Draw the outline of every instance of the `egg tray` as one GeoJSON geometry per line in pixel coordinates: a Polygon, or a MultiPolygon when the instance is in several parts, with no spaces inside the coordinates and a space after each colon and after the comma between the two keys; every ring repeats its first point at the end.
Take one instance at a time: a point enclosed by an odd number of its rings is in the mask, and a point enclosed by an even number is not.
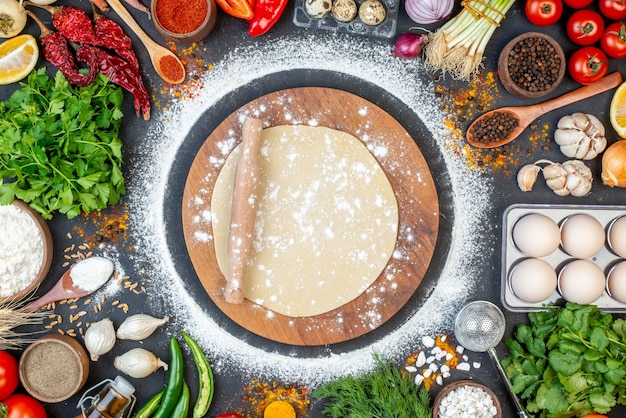
{"type": "MultiPolygon", "coordinates": [[[[395,37],[400,0],[381,0],[386,10],[386,19],[380,24],[375,26],[367,25],[360,20],[358,16],[353,20],[349,22],[343,22],[337,21],[330,12],[324,18],[313,18],[305,10],[305,0],[296,0],[293,21],[296,26],[313,29],[327,30],[336,32],[363,35],[372,37],[387,38],[395,37]]],[[[357,8],[365,0],[356,0],[357,8]]]]}
{"type": "MultiPolygon", "coordinates": [[[[596,218],[603,226],[606,232],[611,221],[626,214],[626,206],[555,205],[535,204],[515,204],[507,208],[503,215],[503,229],[501,285],[501,301],[506,309],[512,311],[526,312],[540,310],[547,304],[563,305],[565,302],[556,289],[548,299],[538,303],[529,303],[518,298],[513,292],[509,283],[508,277],[512,267],[518,262],[529,257],[518,249],[513,241],[512,234],[515,222],[523,216],[533,213],[539,213],[552,219],[560,226],[561,222],[570,215],[584,213],[596,218]]],[[[605,244],[598,254],[588,259],[596,264],[607,275],[610,268],[623,259],[612,252],[605,240],[605,244]]],[[[600,298],[593,303],[605,312],[626,312],[626,304],[618,302],[608,294],[605,286],[605,291],[600,298]]],[[[560,247],[549,255],[541,258],[552,266],[557,272],[566,262],[576,260],[568,254],[560,247]]]]}

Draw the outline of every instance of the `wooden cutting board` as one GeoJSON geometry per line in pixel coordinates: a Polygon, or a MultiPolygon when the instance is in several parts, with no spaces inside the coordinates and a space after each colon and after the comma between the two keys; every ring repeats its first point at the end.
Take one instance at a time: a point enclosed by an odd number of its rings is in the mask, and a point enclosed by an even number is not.
{"type": "Polygon", "coordinates": [[[199,150],[191,166],[185,186],[182,205],[182,218],[185,242],[193,265],[199,279],[210,298],[230,319],[251,332],[274,341],[291,345],[314,346],[338,343],[361,336],[384,324],[403,307],[421,283],[432,258],[437,238],[439,223],[439,205],[435,184],[425,159],[408,132],[393,118],[382,109],[358,96],[336,89],[312,87],[305,87],[278,91],[258,98],[243,106],[228,117],[210,134],[199,150]],[[243,304],[230,304],[225,302],[223,293],[226,280],[218,266],[212,236],[210,204],[214,184],[228,155],[241,140],[241,125],[246,116],[258,117],[270,126],[299,124],[323,126],[347,132],[364,142],[386,173],[395,192],[399,208],[399,228],[395,251],[386,267],[371,287],[353,301],[328,313],[311,317],[288,317],[271,311],[246,299],[243,304]]]}

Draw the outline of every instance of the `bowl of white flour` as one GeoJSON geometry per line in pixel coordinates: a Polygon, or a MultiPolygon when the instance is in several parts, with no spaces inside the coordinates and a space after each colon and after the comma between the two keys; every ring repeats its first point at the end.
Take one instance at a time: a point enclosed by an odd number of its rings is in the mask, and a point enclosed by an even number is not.
{"type": "Polygon", "coordinates": [[[16,199],[11,205],[0,205],[0,302],[7,302],[21,300],[32,295],[48,273],[51,264],[53,247],[51,233],[45,220],[25,203],[16,199]]]}

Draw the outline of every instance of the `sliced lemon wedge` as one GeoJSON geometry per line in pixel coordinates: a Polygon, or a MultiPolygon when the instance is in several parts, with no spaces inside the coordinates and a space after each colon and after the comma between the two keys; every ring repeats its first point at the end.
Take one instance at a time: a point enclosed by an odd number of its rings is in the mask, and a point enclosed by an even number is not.
{"type": "Polygon", "coordinates": [[[5,85],[19,81],[26,77],[34,68],[38,60],[39,54],[39,50],[36,39],[31,34],[23,34],[14,37],[0,44],[0,85],[5,85]]]}
{"type": "Polygon", "coordinates": [[[626,81],[618,87],[613,96],[610,106],[610,121],[613,127],[619,136],[626,139],[626,81]]]}

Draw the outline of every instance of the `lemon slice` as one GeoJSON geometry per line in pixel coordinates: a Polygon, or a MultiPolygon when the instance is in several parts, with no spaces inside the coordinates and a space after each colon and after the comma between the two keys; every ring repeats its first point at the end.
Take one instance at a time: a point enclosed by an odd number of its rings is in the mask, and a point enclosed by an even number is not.
{"type": "Polygon", "coordinates": [[[610,121],[613,127],[619,136],[626,139],[626,81],[618,87],[613,96],[610,106],[610,121]]]}
{"type": "Polygon", "coordinates": [[[0,44],[0,85],[10,84],[23,79],[32,71],[36,64],[39,56],[39,50],[36,39],[31,34],[23,34],[12,38],[0,44]]]}

